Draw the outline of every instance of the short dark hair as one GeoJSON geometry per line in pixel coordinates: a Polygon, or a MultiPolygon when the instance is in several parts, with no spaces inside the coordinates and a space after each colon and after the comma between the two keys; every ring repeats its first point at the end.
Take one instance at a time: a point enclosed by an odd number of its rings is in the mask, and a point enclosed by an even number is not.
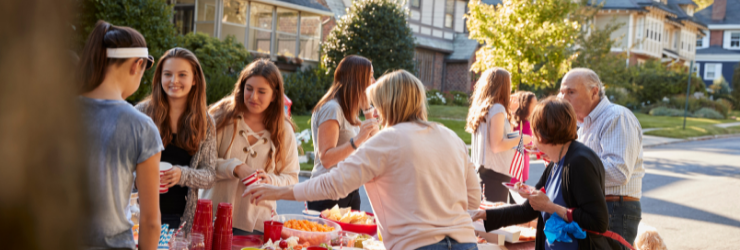
{"type": "Polygon", "coordinates": [[[577,118],[575,110],[570,103],[565,100],[549,97],[538,104],[532,112],[531,123],[532,130],[535,136],[539,138],[541,142],[549,144],[564,144],[570,141],[577,139],[577,118]]]}

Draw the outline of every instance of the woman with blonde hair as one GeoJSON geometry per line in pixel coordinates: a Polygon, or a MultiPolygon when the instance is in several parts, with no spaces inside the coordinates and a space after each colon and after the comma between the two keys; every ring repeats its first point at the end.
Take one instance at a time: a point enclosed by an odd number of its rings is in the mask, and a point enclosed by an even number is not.
{"type": "MultiPolygon", "coordinates": [[[[370,105],[364,91],[375,82],[372,64],[368,59],[360,56],[350,55],[341,60],[334,74],[334,82],[326,94],[315,106],[311,119],[311,125],[314,150],[317,154],[311,178],[315,178],[330,171],[339,162],[343,160],[351,154],[362,144],[378,131],[377,120],[367,116],[365,121],[361,122],[358,116],[360,110],[369,110],[370,105]]],[[[361,202],[359,190],[354,190],[349,195],[336,200],[330,199],[326,200],[307,202],[308,209],[319,211],[331,208],[336,205],[343,208],[348,206],[353,210],[360,210],[361,202]]]]}
{"type": "MultiPolygon", "coordinates": [[[[509,120],[511,116],[509,112],[510,108],[511,86],[510,73],[502,68],[495,67],[485,71],[475,86],[466,126],[466,131],[473,134],[471,144],[471,155],[473,163],[478,167],[478,172],[482,182],[485,186],[484,194],[488,201],[508,202],[508,189],[501,184],[504,182],[509,182],[512,178],[509,173],[510,165],[520,138],[518,134],[512,137],[508,134],[514,135],[509,120]]],[[[527,135],[522,135],[525,144],[531,143],[531,137],[527,135]]]]}
{"type": "Polygon", "coordinates": [[[151,117],[156,125],[165,148],[161,156],[161,162],[166,162],[173,165],[172,169],[165,172],[160,181],[168,188],[167,192],[160,195],[160,208],[162,224],[168,224],[170,228],[178,228],[182,221],[187,221],[185,231],[189,233],[194,218],[199,189],[209,189],[215,181],[216,144],[215,139],[216,135],[215,124],[212,117],[207,113],[206,96],[206,82],[202,68],[196,56],[189,50],[182,48],[174,48],[167,51],[159,60],[156,67],[152,83],[152,94],[136,106],[138,110],[151,117]]]}
{"type": "MultiPolygon", "coordinates": [[[[284,88],[282,76],[276,65],[267,59],[259,59],[246,66],[241,72],[232,94],[213,104],[209,111],[215,117],[217,132],[216,142],[217,146],[216,182],[212,188],[203,192],[204,198],[212,199],[214,204],[225,202],[233,204],[233,226],[235,235],[262,234],[265,221],[270,219],[276,208],[276,202],[268,202],[258,205],[250,204],[247,199],[241,199],[240,195],[245,189],[245,185],[240,181],[254,173],[264,183],[279,186],[287,186],[297,183],[299,170],[297,143],[291,122],[284,112],[284,88]]],[[[213,205],[214,215],[218,206],[213,205]]]]}
{"type": "Polygon", "coordinates": [[[361,146],[354,153],[338,164],[337,168],[317,178],[291,186],[255,185],[249,187],[243,195],[251,200],[253,204],[280,199],[304,201],[341,198],[364,184],[387,249],[435,249],[442,246],[453,249],[476,249],[476,239],[470,217],[465,209],[477,209],[480,204],[480,190],[474,166],[468,157],[465,143],[451,130],[439,124],[427,122],[425,87],[417,78],[405,71],[400,70],[386,74],[367,90],[368,97],[374,104],[384,128],[361,146]]]}

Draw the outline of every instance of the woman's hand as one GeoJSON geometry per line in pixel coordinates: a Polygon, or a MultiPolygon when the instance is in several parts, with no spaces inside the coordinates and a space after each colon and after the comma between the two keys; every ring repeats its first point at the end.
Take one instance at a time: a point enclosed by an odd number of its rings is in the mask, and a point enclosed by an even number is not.
{"type": "Polygon", "coordinates": [[[181,176],[182,172],[180,167],[178,166],[173,166],[171,170],[167,171],[166,170],[161,178],[160,183],[163,183],[168,188],[172,187],[178,183],[179,183],[181,176]]]}
{"type": "Polygon", "coordinates": [[[509,106],[511,114],[512,113],[514,113],[519,107],[520,106],[519,101],[518,94],[512,94],[510,97],[509,106]]]}
{"type": "Polygon", "coordinates": [[[264,170],[260,169],[255,172],[257,173],[256,178],[260,179],[260,183],[267,184],[272,184],[270,176],[264,171],[264,170]]]}
{"type": "Polygon", "coordinates": [[[472,221],[485,220],[486,220],[486,211],[484,210],[468,210],[468,213],[471,217],[472,221]]]}
{"type": "Polygon", "coordinates": [[[270,201],[275,200],[295,200],[293,193],[293,186],[281,187],[274,186],[266,184],[257,184],[247,187],[241,197],[248,197],[251,203],[255,205],[264,200],[270,201]]]}
{"type": "Polygon", "coordinates": [[[550,212],[550,210],[549,210],[553,204],[551,200],[549,198],[546,193],[536,190],[531,193],[527,198],[529,201],[529,203],[533,209],[537,211],[550,212]]]}
{"type": "Polygon", "coordinates": [[[358,146],[363,143],[370,138],[370,137],[378,132],[378,120],[376,119],[368,119],[364,121],[363,121],[361,125],[360,126],[360,130],[357,136],[356,137],[355,142],[356,146],[358,146]]]}
{"type": "Polygon", "coordinates": [[[240,180],[245,178],[255,172],[246,163],[242,163],[234,168],[233,174],[240,180]]]}

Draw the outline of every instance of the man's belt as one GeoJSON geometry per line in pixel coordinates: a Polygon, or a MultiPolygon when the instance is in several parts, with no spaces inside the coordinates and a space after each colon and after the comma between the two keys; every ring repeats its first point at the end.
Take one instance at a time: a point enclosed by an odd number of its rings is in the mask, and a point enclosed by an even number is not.
{"type": "Polygon", "coordinates": [[[605,197],[607,202],[627,201],[641,201],[639,200],[641,199],[628,196],[622,196],[610,195],[606,195],[606,197],[605,197]]]}

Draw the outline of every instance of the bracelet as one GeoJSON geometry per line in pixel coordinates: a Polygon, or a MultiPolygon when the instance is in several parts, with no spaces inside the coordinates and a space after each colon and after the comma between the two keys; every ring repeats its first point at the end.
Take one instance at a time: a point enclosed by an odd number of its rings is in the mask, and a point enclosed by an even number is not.
{"type": "Polygon", "coordinates": [[[350,144],[352,148],[356,150],[357,148],[357,147],[354,142],[354,138],[350,138],[350,144]]]}

